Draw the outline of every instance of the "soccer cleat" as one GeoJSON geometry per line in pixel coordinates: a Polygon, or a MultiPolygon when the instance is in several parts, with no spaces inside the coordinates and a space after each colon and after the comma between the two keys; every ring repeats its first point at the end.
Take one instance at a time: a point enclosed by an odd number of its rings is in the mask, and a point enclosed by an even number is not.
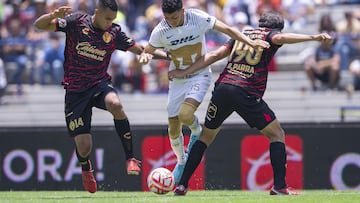
{"type": "Polygon", "coordinates": [[[183,173],[185,166],[185,162],[184,164],[180,164],[178,162],[173,170],[174,182],[176,186],[179,182],[183,173]]]}
{"type": "Polygon", "coordinates": [[[88,170],[90,171],[82,171],[82,177],[83,185],[86,190],[91,193],[95,193],[97,189],[97,184],[95,179],[93,175],[93,170],[88,170]]]}
{"type": "Polygon", "coordinates": [[[130,175],[139,175],[141,171],[141,161],[138,160],[134,158],[129,158],[126,163],[127,163],[127,174],[130,175]]]}
{"type": "Polygon", "coordinates": [[[190,152],[193,145],[199,138],[202,131],[202,129],[201,125],[199,125],[199,129],[196,134],[194,133],[195,134],[191,134],[189,142],[187,147],[187,151],[190,152]]]}
{"type": "Polygon", "coordinates": [[[180,185],[176,187],[174,191],[174,195],[177,196],[185,196],[187,192],[187,187],[186,189],[184,185],[180,185]]]}
{"type": "Polygon", "coordinates": [[[285,187],[281,189],[278,190],[273,186],[270,191],[270,195],[299,195],[299,193],[294,190],[293,189],[289,187],[285,187]]]}

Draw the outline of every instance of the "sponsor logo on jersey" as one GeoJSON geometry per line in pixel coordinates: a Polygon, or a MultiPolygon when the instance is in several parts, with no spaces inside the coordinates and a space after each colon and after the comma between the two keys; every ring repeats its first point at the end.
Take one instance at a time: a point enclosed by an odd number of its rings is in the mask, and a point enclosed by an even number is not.
{"type": "MultiPolygon", "coordinates": [[[[144,191],[148,191],[146,180],[149,173],[154,169],[160,167],[168,168],[171,172],[175,166],[177,162],[176,156],[172,151],[168,136],[154,135],[149,135],[143,140],[142,145],[142,187],[144,191]]],[[[203,158],[198,167],[195,171],[191,178],[189,182],[189,188],[193,190],[203,190],[205,187],[204,182],[205,184],[205,158],[203,158]]],[[[189,140],[189,136],[184,136],[184,146],[186,146],[189,140]]]]}
{"type": "Polygon", "coordinates": [[[106,50],[102,50],[98,49],[97,48],[96,46],[92,46],[89,42],[79,42],[75,48],[77,50],[77,54],[90,58],[100,61],[103,61],[106,54],[106,50]]]}
{"type": "Polygon", "coordinates": [[[193,37],[195,36],[192,35],[184,37],[183,38],[171,41],[170,40],[171,45],[176,45],[192,41],[200,37],[200,35],[193,37]]]}
{"type": "MultiPolygon", "coordinates": [[[[241,142],[240,151],[241,171],[241,188],[245,190],[269,190],[273,185],[273,174],[270,160],[269,145],[268,139],[262,135],[247,135],[241,142]]],[[[297,135],[286,135],[286,140],[287,166],[287,171],[286,178],[287,184],[296,189],[303,189],[303,160],[302,139],[297,135]]]]}
{"type": "Polygon", "coordinates": [[[58,20],[58,24],[60,28],[65,28],[67,25],[67,23],[65,19],[63,19],[59,18],[58,20]]]}

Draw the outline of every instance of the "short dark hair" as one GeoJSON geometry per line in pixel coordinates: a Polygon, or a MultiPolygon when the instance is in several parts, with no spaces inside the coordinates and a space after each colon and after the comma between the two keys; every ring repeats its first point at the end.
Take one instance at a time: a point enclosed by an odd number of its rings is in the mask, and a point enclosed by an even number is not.
{"type": "Polygon", "coordinates": [[[284,20],[282,16],[278,13],[273,11],[269,11],[261,15],[259,19],[259,27],[263,27],[273,29],[277,29],[282,30],[284,27],[284,20]]]}
{"type": "Polygon", "coordinates": [[[162,0],[162,11],[165,13],[172,13],[179,10],[183,8],[183,5],[182,0],[162,0]]]}
{"type": "Polygon", "coordinates": [[[118,6],[116,0],[98,0],[97,5],[97,7],[105,8],[109,8],[113,11],[118,11],[118,6]]]}

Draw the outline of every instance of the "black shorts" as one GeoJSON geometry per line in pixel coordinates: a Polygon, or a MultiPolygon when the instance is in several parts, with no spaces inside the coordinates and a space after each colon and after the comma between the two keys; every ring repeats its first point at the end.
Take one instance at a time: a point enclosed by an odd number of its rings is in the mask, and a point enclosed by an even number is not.
{"type": "Polygon", "coordinates": [[[116,92],[114,88],[108,82],[104,82],[98,84],[83,92],[66,92],[65,97],[65,118],[67,126],[68,131],[71,136],[75,136],[79,134],[90,133],[92,112],[92,107],[96,107],[101,109],[106,110],[105,103],[105,96],[110,92],[116,92]]]}
{"type": "Polygon", "coordinates": [[[210,129],[215,129],[221,126],[225,119],[229,117],[234,111],[238,113],[247,123],[251,127],[255,127],[259,130],[263,129],[271,122],[276,119],[274,112],[270,109],[265,101],[261,98],[252,95],[248,95],[246,91],[239,87],[227,84],[219,83],[221,84],[216,85],[212,94],[212,97],[208,107],[206,115],[204,126],[210,129]]]}

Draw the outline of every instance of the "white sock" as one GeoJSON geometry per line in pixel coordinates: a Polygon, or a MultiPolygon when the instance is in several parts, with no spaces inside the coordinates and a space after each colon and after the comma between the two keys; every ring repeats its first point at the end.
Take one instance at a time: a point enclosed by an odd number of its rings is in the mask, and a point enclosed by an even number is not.
{"type": "Polygon", "coordinates": [[[175,154],[177,158],[178,163],[180,164],[184,164],[186,162],[185,157],[184,140],[183,134],[181,132],[179,136],[179,137],[175,139],[171,139],[170,137],[170,142],[172,149],[175,154]]]}
{"type": "Polygon", "coordinates": [[[198,130],[199,132],[200,130],[200,125],[198,117],[195,115],[194,116],[194,120],[192,124],[188,126],[190,129],[193,135],[194,134],[199,134],[198,130]]]}

